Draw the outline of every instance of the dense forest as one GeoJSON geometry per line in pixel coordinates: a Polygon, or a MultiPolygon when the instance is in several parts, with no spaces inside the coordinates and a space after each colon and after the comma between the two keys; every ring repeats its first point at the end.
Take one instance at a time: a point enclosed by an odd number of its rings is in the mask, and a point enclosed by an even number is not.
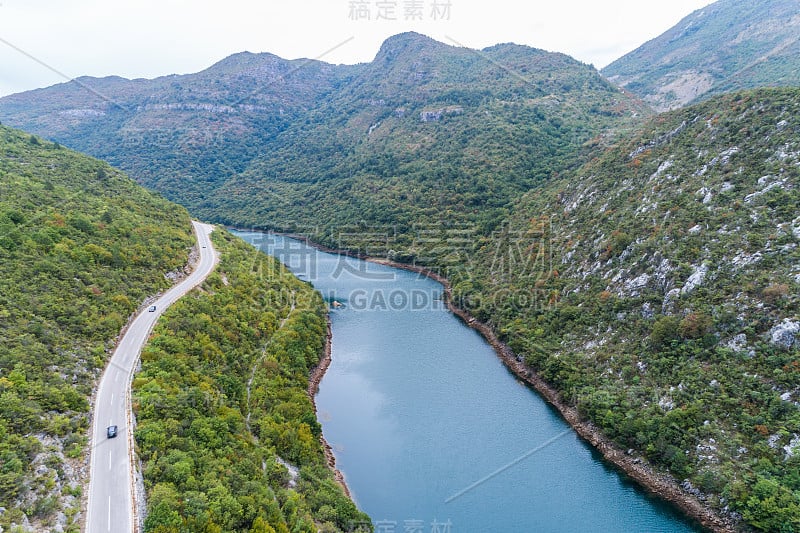
{"type": "Polygon", "coordinates": [[[192,208],[217,221],[313,234],[316,241],[335,246],[340,233],[384,234],[384,242],[396,236],[401,246],[410,244],[409,235],[421,226],[471,224],[488,234],[508,213],[509,204],[532,188],[577,165],[591,147],[609,142],[609,138],[636,123],[650,112],[644,105],[612,86],[591,67],[566,56],[515,45],[498,45],[479,52],[448,46],[416,34],[402,34],[386,41],[374,61],[349,83],[311,110],[304,121],[297,121],[279,135],[241,172],[227,181],[192,208]]]}
{"type": "Polygon", "coordinates": [[[145,532],[242,532],[261,533],[371,531],[369,518],[358,510],[336,482],[326,460],[321,443],[321,430],[308,391],[309,371],[318,364],[323,353],[326,333],[326,305],[311,285],[297,279],[275,259],[265,255],[227,233],[216,231],[211,236],[223,259],[217,269],[201,287],[166,311],[142,356],[142,369],[133,382],[133,403],[138,425],[135,434],[138,454],[143,463],[148,505],[145,532]]]}
{"type": "MultiPolygon", "coordinates": [[[[800,124],[800,89],[765,89],[716,97],[698,105],[655,117],[610,149],[598,148],[584,166],[548,177],[502,211],[479,211],[486,221],[468,220],[437,209],[416,211],[415,225],[364,223],[337,227],[324,218],[313,226],[316,213],[297,200],[288,210],[308,223],[311,237],[338,247],[431,268],[451,280],[455,303],[492,327],[525,363],[559,391],[562,398],[621,448],[667,472],[689,492],[727,516],[764,532],[800,530],[800,355],[798,299],[800,292],[800,124]]],[[[358,199],[343,192],[339,198],[327,196],[328,210],[351,220],[360,213],[358,199]]],[[[282,197],[264,203],[277,209],[286,208],[282,197]]]]}
{"type": "MultiPolygon", "coordinates": [[[[526,365],[558,390],[563,401],[576,409],[622,449],[671,474],[685,489],[730,518],[762,531],[795,531],[800,529],[800,324],[800,211],[800,89],[766,89],[715,97],[701,104],[652,118],[639,131],[606,150],[598,150],[586,165],[543,182],[509,207],[510,216],[492,221],[490,233],[480,224],[460,224],[420,216],[417,228],[388,240],[372,239],[376,227],[336,234],[335,245],[432,268],[451,280],[454,303],[492,327],[526,365]]],[[[351,209],[344,201],[337,208],[351,209]]]]}
{"type": "MultiPolygon", "coordinates": [[[[452,281],[455,302],[492,327],[525,363],[559,391],[564,399],[620,447],[668,473],[689,492],[727,516],[763,531],[800,530],[800,395],[798,347],[800,278],[799,231],[800,146],[795,118],[800,112],[800,92],[796,89],[774,89],[732,94],[652,119],[608,150],[598,147],[587,164],[530,184],[528,193],[500,210],[477,210],[481,218],[464,217],[469,208],[456,193],[447,198],[458,207],[450,212],[434,202],[414,211],[413,223],[399,225],[388,205],[409,206],[393,200],[375,211],[365,210],[360,199],[392,194],[389,187],[324,196],[328,216],[319,217],[313,183],[306,190],[311,198],[286,203],[286,195],[265,194],[261,209],[284,210],[305,223],[311,237],[331,245],[435,269],[452,281]],[[338,226],[331,220],[352,221],[366,213],[376,214],[359,223],[338,226]]],[[[470,187],[484,187],[487,179],[471,179],[470,187]]]]}
{"type": "Polygon", "coordinates": [[[6,528],[26,516],[39,530],[49,530],[58,523],[65,531],[79,531],[75,518],[80,509],[90,416],[90,400],[95,382],[122,327],[147,297],[171,286],[165,274],[182,270],[193,242],[188,212],[144,189],[109,165],[22,132],[0,126],[0,509],[0,527],[6,528]]]}

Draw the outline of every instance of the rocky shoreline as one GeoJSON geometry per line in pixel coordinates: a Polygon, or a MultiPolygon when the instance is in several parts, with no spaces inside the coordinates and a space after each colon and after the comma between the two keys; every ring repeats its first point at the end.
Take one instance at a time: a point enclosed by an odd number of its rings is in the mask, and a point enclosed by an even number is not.
{"type": "Polygon", "coordinates": [[[659,473],[643,459],[634,456],[621,449],[609,439],[591,422],[583,420],[577,409],[564,402],[559,392],[547,383],[517,358],[509,346],[502,342],[488,325],[479,321],[453,303],[451,285],[447,279],[424,267],[399,263],[379,258],[359,257],[364,260],[421,274],[442,284],[444,288],[444,298],[449,310],[469,327],[478,331],[493,348],[505,365],[518,377],[534,388],[544,399],[558,410],[562,417],[576,432],[579,436],[601,453],[604,459],[615,466],[649,492],[672,504],[705,528],[716,533],[731,533],[736,531],[735,523],[729,519],[718,514],[715,510],[684,490],[677,480],[667,474],[659,473]]]}
{"type": "MultiPolygon", "coordinates": [[[[282,235],[299,240],[321,251],[349,256],[375,263],[421,274],[442,284],[444,288],[444,298],[449,310],[469,327],[478,331],[493,348],[498,356],[515,375],[533,388],[549,403],[558,410],[562,417],[576,432],[579,436],[590,444],[609,462],[650,493],[673,505],[708,530],[717,533],[731,533],[736,531],[736,523],[728,517],[723,516],[692,494],[683,489],[678,481],[671,476],[657,471],[643,459],[627,453],[605,436],[600,429],[590,422],[582,419],[578,411],[562,399],[560,393],[520,361],[508,345],[500,340],[490,326],[479,321],[453,303],[451,285],[447,279],[427,268],[358,254],[345,250],[339,250],[315,243],[303,236],[291,234],[282,235]]],[[[308,393],[313,397],[330,362],[330,328],[325,360],[314,371],[308,393]]],[[[328,460],[340,483],[349,494],[343,475],[335,467],[335,459],[330,448],[323,438],[328,460]]]]}
{"type": "MultiPolygon", "coordinates": [[[[331,322],[329,317],[327,317],[327,329],[325,346],[323,356],[317,366],[311,370],[309,378],[308,394],[314,408],[314,411],[317,412],[315,397],[319,389],[320,383],[331,363],[331,345],[332,335],[331,322]]],[[[346,496],[352,500],[352,496],[343,474],[336,466],[336,460],[331,447],[324,437],[324,435],[319,435],[328,467],[333,471],[336,482],[341,486],[346,496]]]]}

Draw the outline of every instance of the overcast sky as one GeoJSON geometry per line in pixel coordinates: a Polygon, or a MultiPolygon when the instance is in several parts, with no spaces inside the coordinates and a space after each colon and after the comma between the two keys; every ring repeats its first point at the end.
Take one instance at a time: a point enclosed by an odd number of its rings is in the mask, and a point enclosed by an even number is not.
{"type": "Polygon", "coordinates": [[[411,29],[446,43],[481,48],[502,42],[512,42],[565,53],[599,68],[662,33],[691,12],[711,3],[707,0],[644,1],[640,0],[377,0],[224,0],[0,0],[0,96],[62,82],[66,77],[119,75],[130,78],[197,72],[227,56],[240,51],[271,52],[288,59],[311,57],[334,63],[370,62],[386,37],[411,29]]]}

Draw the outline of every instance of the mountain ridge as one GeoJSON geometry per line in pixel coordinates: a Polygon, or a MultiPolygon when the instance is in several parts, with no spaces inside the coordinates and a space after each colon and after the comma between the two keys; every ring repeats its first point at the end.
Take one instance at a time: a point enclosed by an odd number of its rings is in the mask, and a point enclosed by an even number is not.
{"type": "Polygon", "coordinates": [[[690,14],[669,30],[608,65],[600,71],[614,82],[641,97],[659,111],[674,109],[712,94],[763,86],[800,86],[800,3],[796,0],[720,0],[690,14]]]}
{"type": "MultiPolygon", "coordinates": [[[[301,76],[313,85],[298,95],[265,95],[247,102],[267,109],[236,108],[233,92],[265,88],[258,82],[248,85],[234,74],[203,90],[211,102],[164,100],[140,94],[144,115],[82,116],[84,130],[62,139],[100,151],[134,169],[141,181],[181,201],[201,215],[225,223],[298,232],[326,245],[436,269],[450,279],[455,301],[495,330],[529,368],[548,381],[582,416],[596,424],[625,453],[669,472],[674,482],[730,518],[765,531],[800,526],[800,422],[798,390],[798,304],[800,220],[797,216],[800,149],[797,144],[800,95],[797,89],[760,89],[716,96],[711,89],[688,96],[707,96],[702,102],[650,118],[648,108],[575,59],[515,45],[499,45],[479,51],[453,47],[416,34],[403,34],[385,44],[372,63],[339,69],[315,64],[301,76]],[[87,124],[103,126],[85,141],[87,124]]],[[[703,29],[691,17],[670,37],[677,46],[703,29]]],[[[196,90],[178,83],[169,98],[196,90]]],[[[285,93],[298,80],[276,87],[285,93]]],[[[754,63],[744,59],[732,72],[754,63]]]]}
{"type": "MultiPolygon", "coordinates": [[[[262,211],[257,197],[242,196],[245,184],[293,203],[315,201],[323,212],[337,190],[350,191],[356,204],[372,204],[370,216],[358,216],[368,223],[410,223],[414,214],[365,197],[365,180],[384,179],[383,188],[414,199],[414,210],[435,205],[459,218],[476,217],[456,204],[478,201],[471,183],[491,173],[496,187],[482,187],[493,210],[500,210],[533,183],[567,167],[585,142],[606,142],[608,135],[650,112],[645,105],[609,84],[591,67],[564,55],[513,44],[496,45],[481,51],[452,46],[412,31],[386,39],[373,62],[352,66],[335,66],[312,61],[292,70],[292,63],[272,55],[236,54],[197,74],[137,83],[134,88],[105,94],[123,108],[91,111],[91,106],[63,105],[62,87],[0,99],[0,116],[5,121],[57,139],[60,143],[108,160],[132,174],[138,181],[191,208],[197,215],[227,223],[234,208],[237,222],[264,225],[264,218],[248,217],[246,211],[262,211]],[[427,172],[422,160],[435,161],[451,175],[463,175],[451,196],[437,193],[436,186],[445,176],[427,172]],[[313,182],[320,191],[314,197],[302,193],[297,187],[313,182]],[[364,160],[370,161],[368,173],[357,171],[364,160]],[[253,78],[251,66],[268,66],[253,78]]],[[[287,217],[309,226],[309,219],[299,211],[274,216],[273,226],[284,230],[287,217]]],[[[342,213],[329,213],[334,224],[346,224],[342,213]]]]}

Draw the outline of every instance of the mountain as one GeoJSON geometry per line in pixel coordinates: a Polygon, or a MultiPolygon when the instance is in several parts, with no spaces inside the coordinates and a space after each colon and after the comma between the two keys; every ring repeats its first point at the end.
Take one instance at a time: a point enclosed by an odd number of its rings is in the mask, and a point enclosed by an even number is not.
{"type": "Polygon", "coordinates": [[[797,530],[800,526],[800,212],[800,89],[765,89],[714,97],[696,105],[655,117],[636,133],[581,167],[526,194],[500,231],[463,245],[459,256],[469,259],[452,264],[447,272],[457,302],[494,328],[526,365],[558,390],[560,398],[615,442],[622,456],[629,455],[668,470],[683,487],[729,516],[765,531],[797,530]]]}
{"type": "MultiPolygon", "coordinates": [[[[201,74],[186,76],[179,92],[162,80],[81,80],[120,104],[102,108],[76,108],[77,83],[0,99],[0,117],[40,128],[60,142],[86,145],[130,169],[139,180],[215,221],[300,232],[322,243],[437,269],[450,280],[455,302],[494,330],[524,364],[557,390],[556,398],[613,443],[619,455],[655,468],[731,520],[764,531],[800,529],[800,315],[800,195],[800,88],[765,89],[710,95],[745,76],[722,77],[700,103],[652,117],[642,102],[612,86],[592,68],[564,56],[506,43],[478,51],[444,45],[415,33],[388,39],[372,63],[342,68],[317,62],[291,64],[270,56],[236,56],[201,74]],[[253,98],[271,112],[236,105],[242,80],[247,80],[253,98]],[[259,80],[246,73],[263,64],[280,65],[282,76],[259,80]],[[309,76],[303,94],[290,91],[295,76],[309,76]],[[141,143],[123,143],[134,124],[141,143]],[[274,79],[286,84],[286,93],[270,93],[274,79]],[[157,99],[157,109],[125,102],[157,99]],[[76,122],[69,129],[60,125],[63,115],[76,122]]],[[[139,390],[144,416],[165,415],[143,439],[159,525],[192,528],[191,504],[179,509],[179,491],[194,490],[183,474],[206,462],[201,443],[214,433],[212,420],[182,426],[184,410],[202,418],[229,417],[225,446],[210,438],[221,465],[236,446],[256,449],[243,464],[258,464],[257,441],[234,442],[242,432],[245,389],[233,376],[247,376],[248,364],[215,356],[235,348],[221,331],[209,338],[196,334],[212,307],[204,300],[162,330],[139,390]],[[155,401],[163,393],[182,398],[178,379],[203,381],[189,405],[155,401]],[[169,457],[154,453],[164,438],[179,449],[169,457]],[[183,327],[194,336],[175,341],[183,327]],[[194,374],[204,364],[211,370],[202,376],[194,374]]],[[[294,508],[280,459],[297,462],[315,451],[311,438],[317,430],[302,401],[291,408],[303,421],[287,429],[280,417],[261,411],[257,439],[276,438],[267,466],[281,505],[294,508]]],[[[721,19],[743,38],[774,33],[755,4],[718,2],[674,43],[722,30],[721,19]],[[752,9],[755,31],[736,30],[736,18],[714,10],[733,5],[752,9]]],[[[263,361],[267,377],[255,394],[275,391],[280,364],[295,388],[314,359],[295,347],[263,361]]],[[[253,275],[233,267],[206,287],[222,306],[237,300],[257,306],[272,300],[247,296],[253,275]]],[[[264,318],[252,328],[229,307],[225,317],[246,345],[292,313],[277,303],[272,317],[260,307],[249,316],[264,318]]],[[[307,497],[311,514],[338,528],[354,511],[326,490],[326,498],[307,497]]],[[[705,43],[729,72],[774,74],[779,52],[756,64],[705,43]]],[[[318,323],[309,308],[299,332],[315,331],[318,323]]],[[[228,484],[213,493],[224,495],[239,489],[228,484]]],[[[221,524],[207,512],[205,525],[221,524]]],[[[252,363],[252,350],[240,359],[252,363]]]]}
{"type": "Polygon", "coordinates": [[[606,142],[606,136],[649,113],[646,106],[615,88],[593,69],[566,56],[507,43],[478,51],[446,45],[412,32],[387,39],[372,63],[353,66],[335,66],[313,61],[286,62],[270,55],[241,54],[227,59],[202,73],[154,80],[88,79],[0,99],[0,119],[119,165],[139,181],[191,209],[196,214],[220,222],[288,229],[326,225],[319,233],[336,236],[347,225],[398,225],[404,233],[421,217],[490,222],[506,209],[508,202],[541,181],[575,164],[583,146],[606,142]]]}
{"type": "Polygon", "coordinates": [[[167,76],[151,80],[129,80],[117,77],[99,78],[84,77],[48,88],[4,97],[0,106],[0,119],[5,123],[57,141],[66,146],[103,159],[128,172],[139,181],[159,190],[171,199],[179,198],[188,205],[205,196],[216,184],[246,168],[249,161],[273,138],[347,78],[354,67],[336,67],[312,60],[287,61],[270,54],[254,54],[246,52],[231,56],[197,74],[167,76]]]}
{"type": "MultiPolygon", "coordinates": [[[[102,162],[23,132],[0,126],[0,531],[81,531],[81,496],[87,483],[91,400],[97,380],[127,319],[144,305],[148,297],[169,288],[186,267],[194,241],[187,211],[138,185],[124,174],[102,162]]],[[[149,515],[145,530],[178,531],[172,526],[195,531],[342,531],[352,522],[369,523],[336,483],[328,466],[308,389],[309,372],[323,354],[326,335],[325,305],[315,292],[275,261],[220,230],[213,235],[222,262],[200,290],[191,293],[163,315],[143,356],[142,371],[134,381],[133,405],[137,418],[135,438],[142,461],[149,515]],[[180,486],[183,506],[170,499],[180,486]]]]}
{"type": "Polygon", "coordinates": [[[28,520],[38,531],[78,531],[82,484],[86,481],[87,434],[90,423],[90,400],[96,380],[122,327],[148,296],[170,287],[171,281],[164,275],[183,272],[193,240],[188,212],[145,189],[104,163],[16,130],[0,126],[0,340],[0,508],[0,527],[10,530],[28,520]]]}
{"type": "Polygon", "coordinates": [[[671,29],[607,66],[601,71],[609,79],[633,93],[643,98],[657,110],[673,109],[709,95],[733,90],[769,86],[800,86],[800,0],[720,0],[689,15],[671,29]]]}
{"type": "Polygon", "coordinates": [[[417,34],[401,34],[386,41],[372,63],[366,65],[339,91],[332,93],[301,121],[288,128],[239,175],[229,180],[203,203],[192,207],[219,221],[314,233],[315,239],[335,245],[341,233],[381,234],[407,242],[419,224],[479,224],[486,230],[507,211],[508,203],[539,183],[577,163],[583,150],[649,113],[646,107],[609,84],[591,67],[564,56],[509,43],[478,51],[446,45],[417,34]]]}

